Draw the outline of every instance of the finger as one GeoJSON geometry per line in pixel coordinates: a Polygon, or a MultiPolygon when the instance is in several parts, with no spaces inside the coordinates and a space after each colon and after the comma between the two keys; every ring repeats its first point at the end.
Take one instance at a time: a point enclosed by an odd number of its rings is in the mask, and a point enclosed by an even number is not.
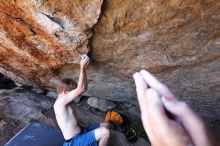
{"type": "Polygon", "coordinates": [[[141,98],[145,98],[143,96],[148,88],[147,82],[145,81],[143,77],[140,73],[136,72],[133,76],[135,82],[136,88],[138,99],[139,101],[141,98]]]}
{"type": "Polygon", "coordinates": [[[81,61],[84,61],[86,59],[83,57],[81,57],[81,61]]]}
{"type": "Polygon", "coordinates": [[[133,76],[135,82],[137,94],[141,112],[141,116],[144,127],[147,134],[150,139],[153,139],[153,136],[152,131],[150,127],[150,125],[148,121],[147,108],[148,104],[147,106],[147,101],[146,92],[148,88],[147,84],[142,75],[138,72],[136,72],[133,76]]]}
{"type": "Polygon", "coordinates": [[[175,97],[167,87],[159,81],[152,75],[148,72],[144,70],[141,70],[140,73],[144,78],[149,86],[157,91],[159,94],[168,98],[172,98],[174,99],[175,97]]]}
{"type": "Polygon", "coordinates": [[[133,76],[135,82],[136,88],[140,91],[141,91],[145,92],[148,88],[147,82],[145,81],[143,77],[140,73],[136,72],[133,76]]]}
{"type": "Polygon", "coordinates": [[[168,120],[167,118],[159,95],[154,89],[150,88],[145,93],[145,99],[144,97],[141,106],[141,112],[143,124],[146,131],[151,141],[157,141],[158,134],[160,134],[161,129],[165,130],[168,129],[168,120]]]}
{"type": "Polygon", "coordinates": [[[89,63],[89,62],[88,58],[86,61],[85,59],[85,63],[87,67],[89,63]]]}
{"type": "Polygon", "coordinates": [[[206,128],[201,118],[194,113],[185,102],[174,100],[169,100],[166,98],[162,97],[162,101],[166,109],[173,114],[178,117],[186,130],[192,139],[196,146],[197,145],[204,145],[206,138],[206,137],[204,134],[202,138],[202,136],[198,136],[198,134],[203,134],[207,133],[206,128]]]}
{"type": "Polygon", "coordinates": [[[89,63],[89,61],[87,61],[86,64],[86,69],[88,67],[89,63]]]}
{"type": "Polygon", "coordinates": [[[88,65],[90,61],[88,60],[90,59],[86,60],[86,62],[88,65]]]}
{"type": "Polygon", "coordinates": [[[89,62],[89,57],[87,56],[86,55],[85,60],[86,63],[89,62]]]}
{"type": "Polygon", "coordinates": [[[156,125],[160,125],[160,126],[165,128],[166,126],[167,128],[167,121],[168,119],[163,106],[160,95],[159,95],[155,89],[149,88],[151,89],[148,89],[146,93],[148,106],[148,117],[151,123],[156,125]]]}

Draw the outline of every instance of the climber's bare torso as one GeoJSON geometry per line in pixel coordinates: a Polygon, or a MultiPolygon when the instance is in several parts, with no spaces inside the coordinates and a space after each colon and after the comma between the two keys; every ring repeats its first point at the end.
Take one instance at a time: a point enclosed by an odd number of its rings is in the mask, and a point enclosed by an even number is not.
{"type": "MultiPolygon", "coordinates": [[[[66,140],[70,139],[76,135],[77,134],[81,132],[81,130],[79,126],[78,125],[76,117],[73,110],[70,106],[69,104],[68,104],[64,106],[63,104],[59,104],[62,99],[62,97],[58,97],[54,105],[54,109],[56,117],[57,122],[62,132],[64,137],[66,140]]],[[[65,98],[64,96],[63,98],[65,98]]]]}

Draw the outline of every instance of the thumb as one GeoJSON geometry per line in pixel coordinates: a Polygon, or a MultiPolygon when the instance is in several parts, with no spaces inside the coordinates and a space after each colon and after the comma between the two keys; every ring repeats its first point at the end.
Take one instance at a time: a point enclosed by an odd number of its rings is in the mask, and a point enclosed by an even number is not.
{"type": "Polygon", "coordinates": [[[148,86],[142,75],[138,72],[136,72],[133,76],[135,82],[137,95],[138,97],[138,99],[141,105],[141,102],[140,102],[144,96],[145,93],[148,88],[148,86]]]}

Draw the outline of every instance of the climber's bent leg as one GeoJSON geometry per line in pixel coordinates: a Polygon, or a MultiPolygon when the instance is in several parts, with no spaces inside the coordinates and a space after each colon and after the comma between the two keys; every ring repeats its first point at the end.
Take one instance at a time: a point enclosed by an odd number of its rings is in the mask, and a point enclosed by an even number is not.
{"type": "Polygon", "coordinates": [[[110,131],[107,127],[103,126],[105,127],[101,127],[94,130],[96,140],[99,141],[99,146],[107,146],[108,144],[108,140],[110,135],[110,131]]]}

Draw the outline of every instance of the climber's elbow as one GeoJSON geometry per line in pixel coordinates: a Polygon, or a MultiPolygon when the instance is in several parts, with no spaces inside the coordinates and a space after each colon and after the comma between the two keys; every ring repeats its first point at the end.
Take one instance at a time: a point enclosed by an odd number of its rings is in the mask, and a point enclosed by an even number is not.
{"type": "Polygon", "coordinates": [[[88,89],[88,87],[86,86],[84,87],[83,88],[83,92],[86,92],[88,89]]]}
{"type": "Polygon", "coordinates": [[[81,88],[79,89],[81,93],[82,93],[86,92],[88,88],[86,87],[88,86],[81,86],[83,87],[79,87],[81,88]]]}

